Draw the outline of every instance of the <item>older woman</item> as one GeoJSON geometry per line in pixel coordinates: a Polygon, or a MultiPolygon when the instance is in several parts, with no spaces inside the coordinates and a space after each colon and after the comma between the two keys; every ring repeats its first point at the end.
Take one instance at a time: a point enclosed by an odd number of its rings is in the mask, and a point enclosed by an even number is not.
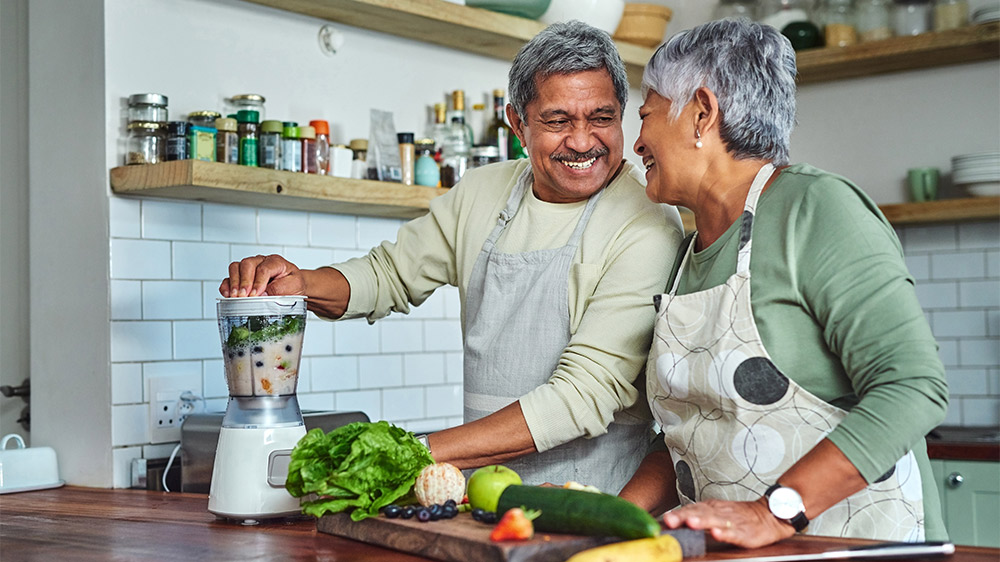
{"type": "Polygon", "coordinates": [[[685,206],[694,212],[698,231],[684,242],[665,294],[657,296],[658,316],[647,372],[647,395],[668,449],[649,455],[620,495],[657,513],[681,505],[663,516],[667,526],[708,529],[715,539],[748,547],[767,545],[802,531],[815,534],[907,541],[946,538],[923,436],[944,418],[948,392],[934,340],[917,300],[895,233],[872,201],[851,181],[805,164],[787,165],[795,110],[795,55],[788,41],[774,29],[745,20],[721,20],[682,33],[660,47],[646,67],[642,85],[641,132],[634,148],[646,166],[647,195],[655,201],[685,206]]]}

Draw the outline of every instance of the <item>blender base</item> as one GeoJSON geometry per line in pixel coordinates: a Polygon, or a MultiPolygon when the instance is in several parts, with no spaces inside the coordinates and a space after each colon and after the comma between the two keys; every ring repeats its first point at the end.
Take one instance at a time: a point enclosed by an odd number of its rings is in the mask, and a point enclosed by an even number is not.
{"type": "Polygon", "coordinates": [[[209,496],[208,511],[222,518],[239,520],[245,524],[256,524],[259,520],[292,516],[301,514],[299,498],[292,497],[284,487],[291,450],[305,433],[304,424],[290,427],[262,428],[233,428],[223,427],[220,431],[209,496]]]}

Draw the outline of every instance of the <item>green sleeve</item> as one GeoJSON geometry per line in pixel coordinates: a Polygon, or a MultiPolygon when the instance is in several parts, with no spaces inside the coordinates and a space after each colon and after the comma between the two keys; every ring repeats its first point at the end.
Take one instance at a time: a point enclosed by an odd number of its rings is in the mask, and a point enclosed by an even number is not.
{"type": "Polygon", "coordinates": [[[945,417],[948,395],[943,366],[937,354],[937,346],[914,291],[896,235],[876,207],[862,192],[839,177],[824,175],[805,188],[799,208],[791,214],[789,244],[796,244],[791,254],[796,258],[799,289],[806,309],[823,328],[823,337],[831,351],[839,357],[859,402],[827,437],[844,453],[869,483],[877,479],[945,417]]]}

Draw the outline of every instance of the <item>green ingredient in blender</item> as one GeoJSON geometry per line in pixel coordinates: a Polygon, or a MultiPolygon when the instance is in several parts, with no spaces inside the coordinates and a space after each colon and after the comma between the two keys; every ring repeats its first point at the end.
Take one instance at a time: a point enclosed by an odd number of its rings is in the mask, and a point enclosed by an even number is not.
{"type": "Polygon", "coordinates": [[[244,325],[232,328],[226,343],[228,347],[236,347],[252,342],[266,341],[280,338],[288,334],[296,333],[304,329],[304,316],[284,316],[279,322],[271,323],[266,316],[251,316],[244,325]]]}
{"type": "Polygon", "coordinates": [[[410,432],[384,421],[374,423],[357,422],[343,426],[326,434],[319,428],[312,429],[298,443],[291,453],[286,486],[291,495],[297,497],[315,494],[320,498],[302,503],[302,513],[318,517],[327,512],[339,512],[351,509],[351,519],[357,521],[376,516],[382,507],[395,503],[411,492],[416,478],[424,467],[435,463],[428,450],[410,432]]]}

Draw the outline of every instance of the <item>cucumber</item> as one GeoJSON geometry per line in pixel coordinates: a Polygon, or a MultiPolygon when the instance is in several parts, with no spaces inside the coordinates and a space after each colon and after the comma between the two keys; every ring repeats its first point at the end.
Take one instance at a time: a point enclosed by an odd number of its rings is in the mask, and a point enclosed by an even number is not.
{"type": "Polygon", "coordinates": [[[533,521],[535,529],[539,531],[592,536],[603,536],[635,539],[659,536],[661,529],[659,523],[647,512],[628,501],[613,495],[561,488],[518,485],[510,485],[502,492],[498,502],[497,512],[498,516],[515,507],[540,510],[541,514],[533,521]]]}

